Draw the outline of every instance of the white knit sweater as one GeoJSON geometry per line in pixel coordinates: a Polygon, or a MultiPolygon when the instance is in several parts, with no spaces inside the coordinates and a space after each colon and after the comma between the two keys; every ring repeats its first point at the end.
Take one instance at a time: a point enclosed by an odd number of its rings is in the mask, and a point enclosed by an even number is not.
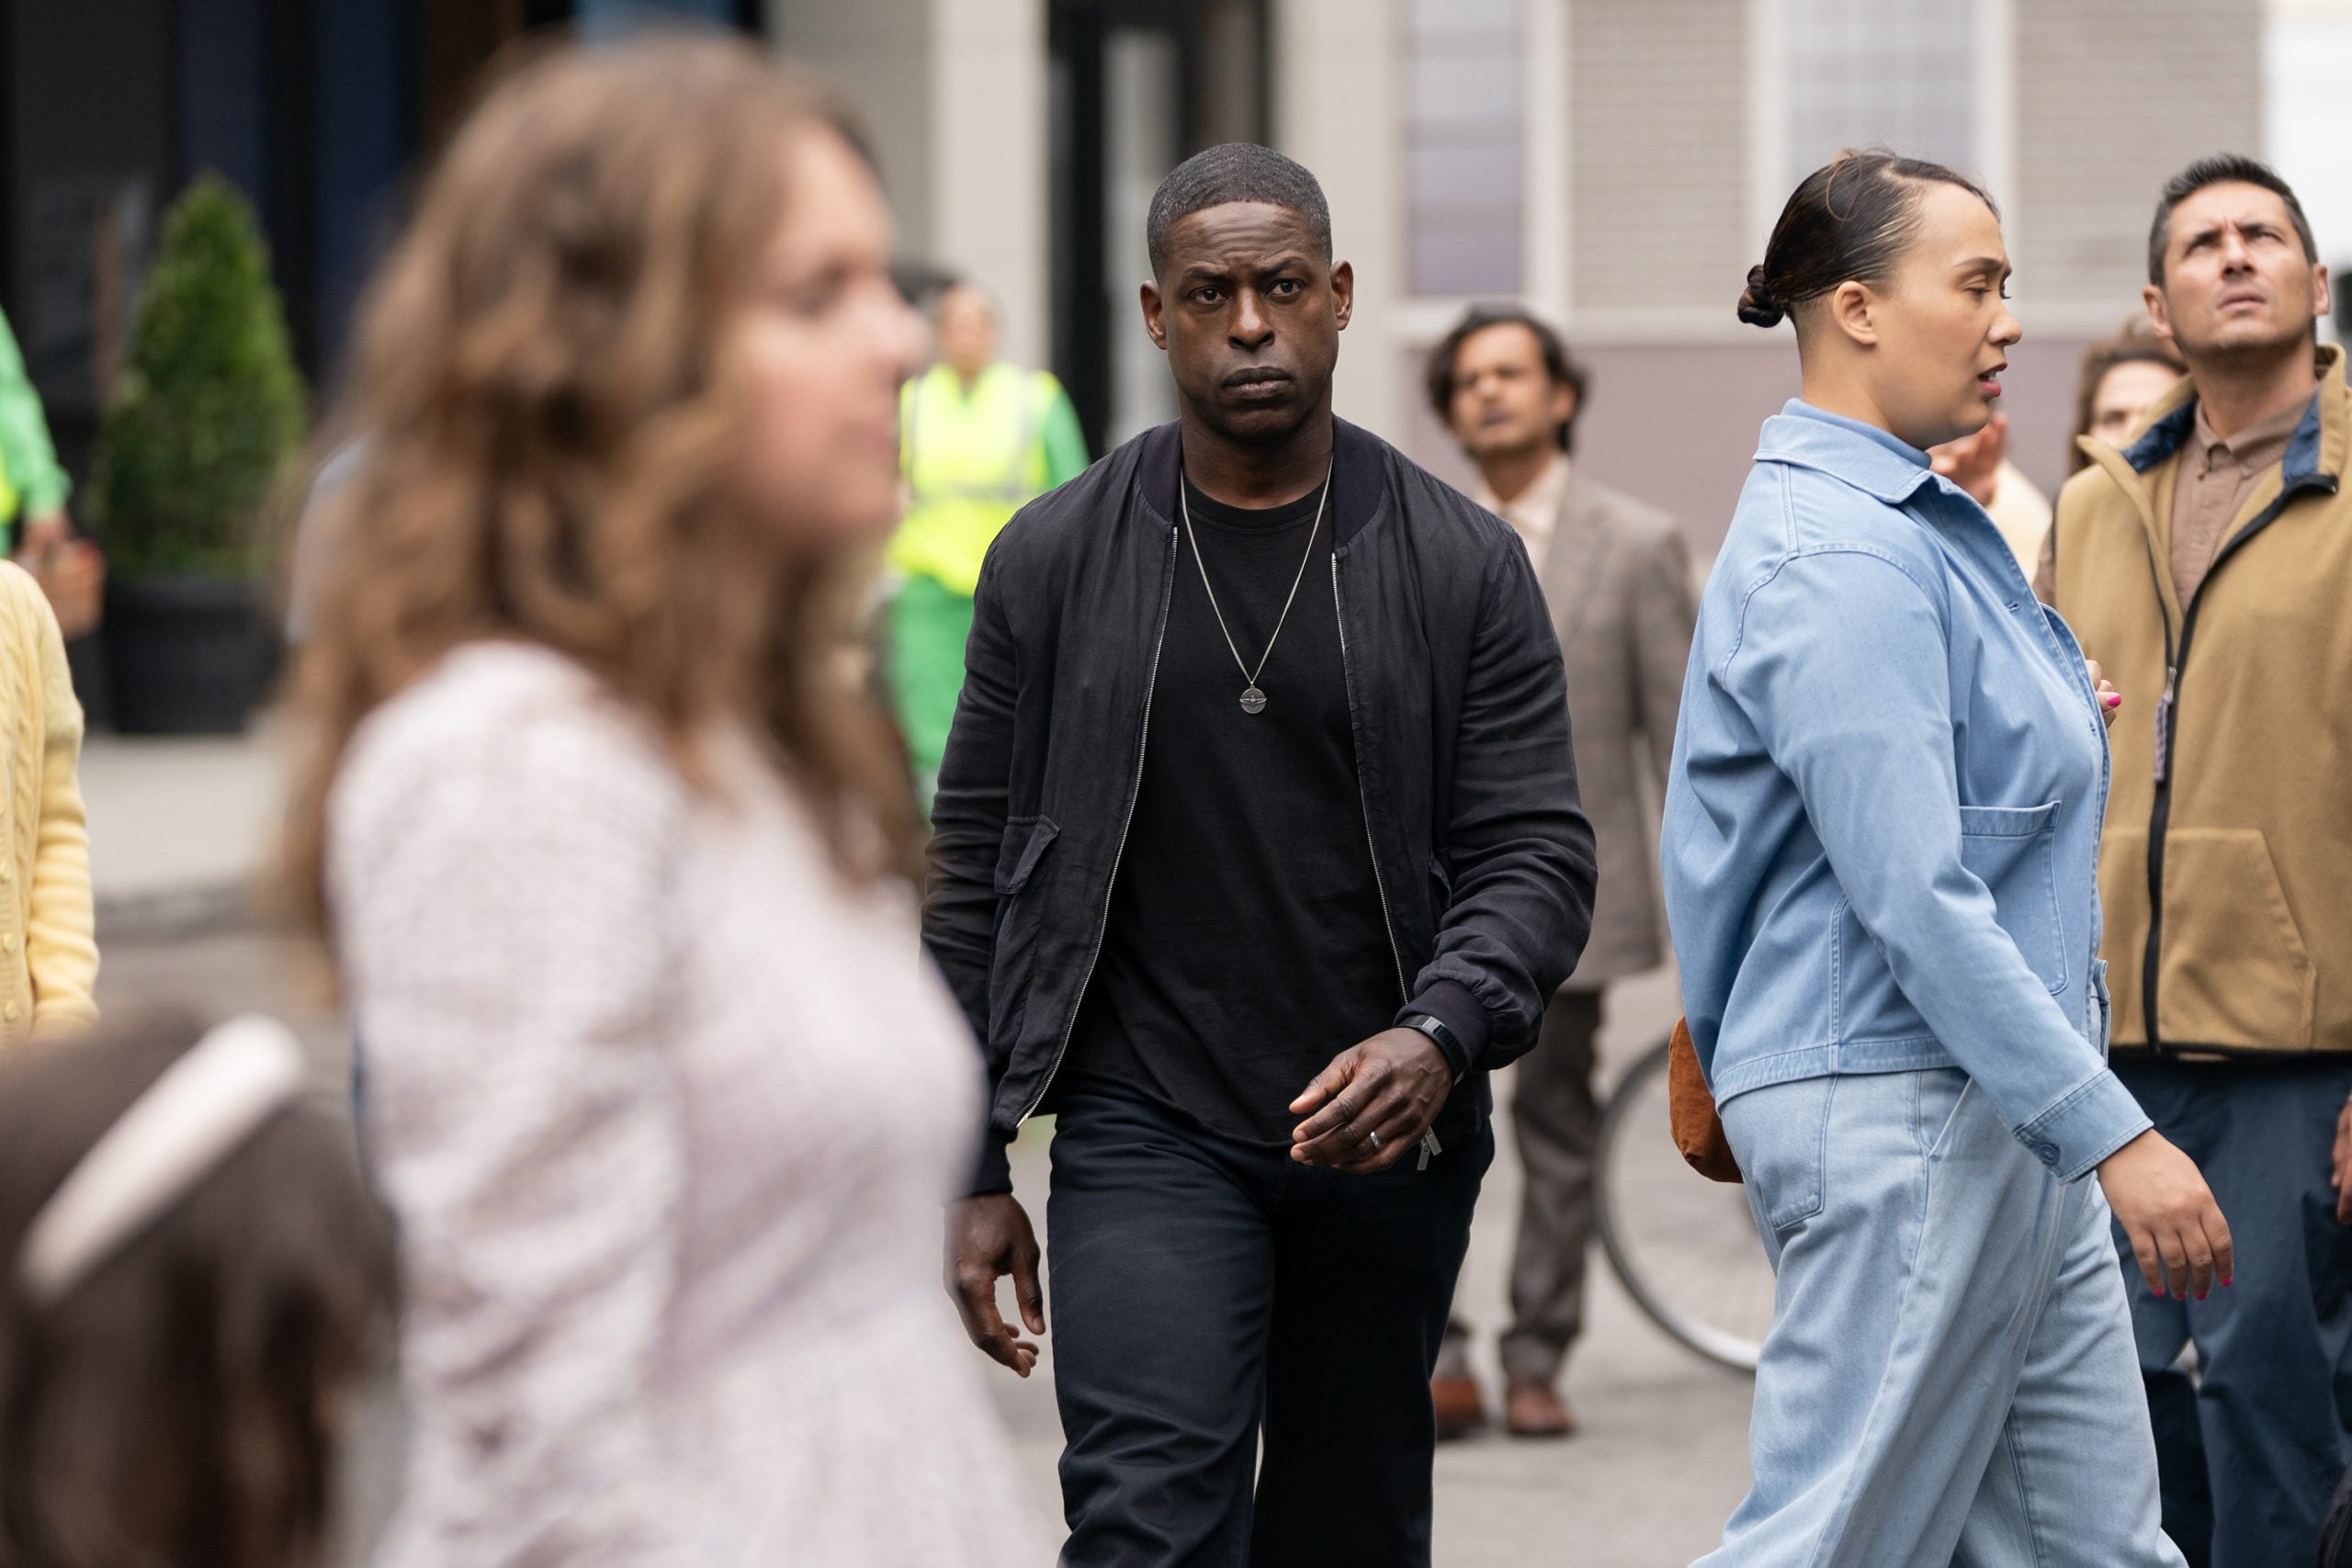
{"type": "Polygon", "coordinates": [[[330,882],[365,1060],[369,1148],[399,1220],[409,1294],[402,1357],[415,1427],[405,1502],[382,1561],[392,1565],[808,1563],[847,1568],[1045,1562],[1001,1429],[939,1282],[940,1216],[978,1122],[979,1059],[944,988],[920,957],[910,898],[843,884],[788,791],[743,748],[726,756],[720,798],[695,795],[654,740],[572,664],[535,647],[481,643],[458,651],[362,727],[331,801],[330,882]]]}

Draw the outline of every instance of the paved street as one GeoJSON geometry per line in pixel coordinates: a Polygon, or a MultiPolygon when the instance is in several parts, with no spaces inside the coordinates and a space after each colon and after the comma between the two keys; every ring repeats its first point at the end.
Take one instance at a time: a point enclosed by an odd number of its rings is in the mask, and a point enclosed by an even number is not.
{"type": "MultiPolygon", "coordinates": [[[[1527,1444],[1490,1436],[1443,1450],[1437,1469],[1437,1562],[1444,1568],[1516,1568],[1554,1562],[1582,1568],[1647,1568],[1684,1563],[1705,1549],[1745,1486],[1747,1381],[1703,1364],[1648,1325],[1597,1259],[1591,1330],[1566,1384],[1586,1431],[1566,1444],[1527,1444]]],[[[107,946],[100,998],[111,1009],[144,1000],[179,1001],[214,1011],[266,1004],[297,1022],[313,1047],[321,1083],[340,1086],[346,1071],[344,1046],[326,1007],[321,982],[294,944],[230,929],[113,939],[107,946]]],[[[1466,1307],[1488,1337],[1482,1348],[1489,1379],[1518,1176],[1507,1137],[1486,1187],[1466,1276],[1466,1307]]],[[[990,1370],[996,1393],[1041,1510],[1057,1507],[1053,1467],[1059,1441],[1047,1372],[1025,1384],[990,1370]]],[[[351,1481],[362,1538],[380,1521],[397,1488],[400,1416],[388,1393],[370,1403],[351,1481]]],[[[1618,1058],[1656,1033],[1672,1002],[1665,986],[1652,984],[1611,1021],[1603,1052],[1618,1058]]],[[[1015,1177],[1033,1213],[1043,1216],[1044,1139],[1031,1136],[1019,1147],[1015,1177]]]]}

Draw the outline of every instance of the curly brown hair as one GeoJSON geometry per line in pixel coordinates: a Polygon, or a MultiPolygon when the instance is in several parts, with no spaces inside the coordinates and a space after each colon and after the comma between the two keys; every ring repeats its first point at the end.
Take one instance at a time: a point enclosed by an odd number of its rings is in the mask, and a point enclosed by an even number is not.
{"type": "Polygon", "coordinates": [[[2187,366],[2171,340],[2158,337],[2144,316],[2128,319],[2113,336],[2095,343],[2085,352],[2078,382],[2075,421],[2067,446],[2069,476],[2089,465],[2091,459],[2076,443],[2091,431],[2099,385],[2109,371],[2126,364],[2149,363],[2162,366],[2178,375],[2187,375],[2187,366]]]}
{"type": "Polygon", "coordinates": [[[1471,306],[1430,355],[1424,367],[1424,392],[1440,423],[1452,426],[1456,367],[1463,345],[1475,334],[1495,326],[1514,325],[1525,328],[1535,340],[1552,384],[1570,389],[1574,404],[1570,416],[1555,430],[1555,443],[1564,454],[1573,454],[1573,426],[1584,411],[1589,378],[1585,367],[1571,356],[1559,333],[1527,308],[1510,303],[1481,303],[1471,306]]]}
{"type": "Polygon", "coordinates": [[[707,784],[696,746],[716,726],[748,723],[818,818],[846,873],[920,876],[920,823],[896,735],[858,679],[854,626],[875,562],[863,546],[812,553],[744,517],[728,482],[747,432],[747,398],[723,341],[757,288],[757,267],[786,208],[781,153],[798,136],[827,132],[864,147],[842,111],[821,90],[749,45],[700,35],[546,53],[507,74],[462,127],[423,189],[416,213],[366,304],[348,395],[321,448],[353,441],[351,470],[304,525],[332,541],[292,680],[295,707],[316,747],[293,801],[287,850],[290,897],[312,929],[331,935],[322,884],[326,800],[346,744],[362,720],[458,644],[485,637],[532,640],[578,661],[657,728],[688,779],[707,784]]]}
{"type": "Polygon", "coordinates": [[[12,1277],[35,1218],[103,1134],[205,1033],[205,1021],[188,1013],[153,1011],[112,1021],[88,1038],[37,1043],[0,1061],[0,1257],[11,1271],[0,1310],[0,1562],[11,1568],[105,1568],[152,1562],[198,1568],[296,1568],[326,1561],[344,1421],[390,1348],[398,1288],[390,1224],[364,1179],[348,1116],[309,1100],[280,1109],[232,1154],[58,1300],[37,1303],[12,1277]]]}

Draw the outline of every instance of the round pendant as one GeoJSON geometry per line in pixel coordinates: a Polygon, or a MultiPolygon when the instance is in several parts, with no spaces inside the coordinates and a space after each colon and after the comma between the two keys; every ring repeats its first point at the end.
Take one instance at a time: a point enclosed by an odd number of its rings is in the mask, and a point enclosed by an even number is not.
{"type": "Polygon", "coordinates": [[[1266,695],[1253,683],[1240,694],[1239,703],[1245,713],[1254,716],[1263,710],[1267,704],[1266,695]]]}

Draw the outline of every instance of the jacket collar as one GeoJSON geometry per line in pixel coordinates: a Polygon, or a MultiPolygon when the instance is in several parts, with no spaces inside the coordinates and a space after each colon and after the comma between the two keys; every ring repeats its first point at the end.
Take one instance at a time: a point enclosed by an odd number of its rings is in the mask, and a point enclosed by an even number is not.
{"type": "Polygon", "coordinates": [[[1602,577],[1602,565],[1612,542],[1605,494],[1577,468],[1570,467],[1554,529],[1542,561],[1536,563],[1539,584],[1553,617],[1555,634],[1565,649],[1573,639],[1602,577]]]}
{"type": "MultiPolygon", "coordinates": [[[[1346,544],[1374,518],[1385,492],[1385,444],[1367,431],[1334,417],[1334,465],[1329,505],[1335,546],[1346,544]]],[[[1164,525],[1172,528],[1180,515],[1181,425],[1172,421],[1140,435],[1136,484],[1142,498],[1164,525]]]]}
{"type": "Polygon", "coordinates": [[[1938,485],[1927,453],[1878,428],[1792,399],[1763,425],[1755,461],[1782,463],[1821,471],[1890,505],[1903,505],[1920,489],[1938,485]]]}
{"type": "MultiPolygon", "coordinates": [[[[2344,407],[2347,400],[2344,349],[2329,344],[2319,348],[2319,389],[2290,440],[2281,462],[2281,482],[2287,485],[2317,473],[2337,471],[2343,465],[2346,441],[2344,407]]],[[[2158,406],[2159,412],[2151,425],[2122,454],[2125,464],[2141,475],[2175,456],[2188,440],[2195,425],[2199,407],[2193,379],[2186,378],[2158,406]]]]}

